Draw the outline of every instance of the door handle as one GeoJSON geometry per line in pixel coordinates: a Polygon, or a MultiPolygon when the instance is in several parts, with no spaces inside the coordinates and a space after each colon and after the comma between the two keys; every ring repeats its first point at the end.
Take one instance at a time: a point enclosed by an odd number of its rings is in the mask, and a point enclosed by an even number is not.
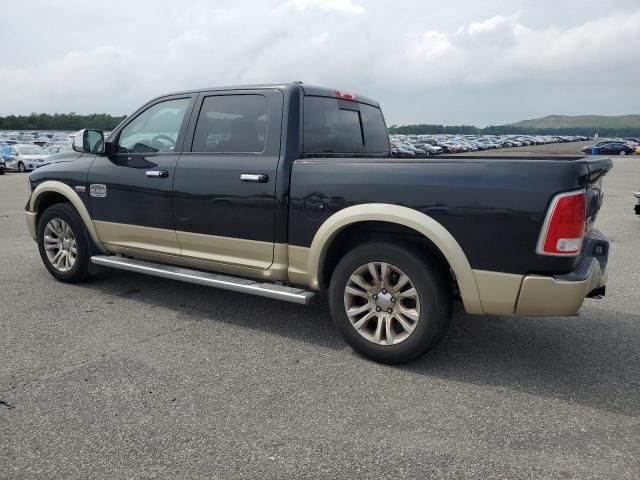
{"type": "Polygon", "coordinates": [[[245,182],[258,183],[267,183],[269,178],[267,174],[242,173],[240,176],[241,181],[245,182]]]}
{"type": "Polygon", "coordinates": [[[164,170],[149,170],[151,171],[146,171],[145,174],[147,177],[154,178],[167,178],[168,176],[168,171],[164,170]]]}

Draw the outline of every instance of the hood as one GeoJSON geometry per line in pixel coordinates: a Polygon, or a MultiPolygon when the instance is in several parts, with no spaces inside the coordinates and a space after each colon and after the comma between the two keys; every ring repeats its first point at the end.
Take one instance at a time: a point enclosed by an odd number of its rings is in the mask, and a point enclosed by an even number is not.
{"type": "Polygon", "coordinates": [[[47,155],[45,159],[47,164],[54,163],[67,162],[75,160],[83,154],[81,153],[73,151],[71,152],[64,152],[55,154],[47,155]]]}

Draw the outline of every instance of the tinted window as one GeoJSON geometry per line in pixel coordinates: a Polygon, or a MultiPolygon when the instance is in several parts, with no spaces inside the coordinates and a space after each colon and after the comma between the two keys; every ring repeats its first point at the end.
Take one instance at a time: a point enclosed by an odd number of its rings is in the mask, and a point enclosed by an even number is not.
{"type": "Polygon", "coordinates": [[[362,121],[365,141],[365,150],[369,153],[387,153],[389,150],[388,134],[382,113],[380,109],[366,104],[360,104],[360,113],[362,121]]]}
{"type": "Polygon", "coordinates": [[[175,151],[177,139],[190,98],[170,100],[153,105],[139,115],[120,132],[117,152],[124,153],[137,153],[170,152],[175,151]]]}
{"type": "Polygon", "coordinates": [[[337,99],[307,96],[304,101],[304,149],[306,153],[361,153],[364,149],[360,119],[360,115],[358,111],[342,109],[339,108],[337,99]]]}
{"type": "Polygon", "coordinates": [[[261,95],[222,95],[208,97],[204,99],[196,127],[192,148],[192,152],[247,153],[263,152],[265,146],[267,123],[267,98],[261,95]]]}
{"type": "Polygon", "coordinates": [[[389,151],[387,132],[380,109],[365,104],[352,102],[340,101],[334,98],[306,96],[304,103],[304,153],[385,153],[389,151]]]}

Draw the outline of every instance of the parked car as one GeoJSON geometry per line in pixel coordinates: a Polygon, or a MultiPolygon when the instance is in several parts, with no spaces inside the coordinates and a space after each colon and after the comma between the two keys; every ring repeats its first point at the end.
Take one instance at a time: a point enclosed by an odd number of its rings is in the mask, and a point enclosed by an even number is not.
{"type": "Polygon", "coordinates": [[[74,138],[74,151],[30,174],[31,193],[26,208],[27,224],[47,271],[60,282],[86,281],[97,266],[121,269],[305,304],[320,290],[327,290],[332,317],[339,331],[354,349],[371,359],[391,363],[413,359],[435,345],[446,331],[456,298],[468,313],[528,316],[575,315],[586,297],[604,295],[609,241],[592,227],[602,203],[602,178],[612,167],[612,161],[603,157],[450,158],[401,160],[390,158],[390,143],[378,101],[333,89],[291,83],[191,91],[155,98],[129,117],[106,139],[100,130],[83,130],[74,138]]]}
{"type": "Polygon", "coordinates": [[[42,165],[46,156],[46,152],[40,147],[36,145],[22,144],[11,145],[10,148],[8,158],[5,160],[7,169],[20,172],[31,171],[42,165]]]}
{"type": "Polygon", "coordinates": [[[636,154],[640,154],[640,146],[639,146],[635,148],[635,152],[636,154]]]}
{"type": "Polygon", "coordinates": [[[634,149],[628,145],[621,143],[606,143],[597,147],[598,151],[598,154],[621,155],[631,154],[634,153],[634,149]]]}
{"type": "Polygon", "coordinates": [[[633,194],[636,200],[636,204],[634,207],[635,213],[638,215],[640,215],[640,191],[633,194]]]}
{"type": "Polygon", "coordinates": [[[67,144],[63,145],[54,145],[50,146],[45,149],[46,154],[50,155],[55,154],[69,152],[73,151],[71,145],[65,145],[67,144]]]}

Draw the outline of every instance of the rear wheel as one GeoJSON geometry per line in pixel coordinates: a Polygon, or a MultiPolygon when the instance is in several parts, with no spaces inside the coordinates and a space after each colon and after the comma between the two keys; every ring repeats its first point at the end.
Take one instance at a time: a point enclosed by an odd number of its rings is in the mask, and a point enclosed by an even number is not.
{"type": "Polygon", "coordinates": [[[451,316],[452,300],[448,284],[446,271],[434,262],[424,258],[416,250],[393,243],[377,241],[358,246],[346,254],[338,264],[331,278],[329,297],[332,316],[337,327],[349,345],[367,358],[384,363],[396,363],[405,362],[420,356],[436,344],[446,331],[451,316]]]}
{"type": "Polygon", "coordinates": [[[622,150],[619,152],[619,155],[626,155],[626,151],[622,150]]]}
{"type": "Polygon", "coordinates": [[[89,275],[91,248],[91,240],[82,220],[76,210],[69,203],[58,203],[45,210],[38,222],[37,239],[41,258],[47,269],[56,279],[65,282],[80,282],[86,280],[89,275]]]}

